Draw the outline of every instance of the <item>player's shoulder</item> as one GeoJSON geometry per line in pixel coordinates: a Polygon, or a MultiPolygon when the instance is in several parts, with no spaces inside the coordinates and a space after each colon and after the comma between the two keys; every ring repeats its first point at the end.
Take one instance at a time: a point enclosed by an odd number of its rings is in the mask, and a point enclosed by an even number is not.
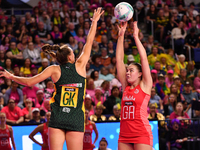
{"type": "Polygon", "coordinates": [[[12,126],[8,125],[7,126],[10,132],[13,131],[12,126]]]}

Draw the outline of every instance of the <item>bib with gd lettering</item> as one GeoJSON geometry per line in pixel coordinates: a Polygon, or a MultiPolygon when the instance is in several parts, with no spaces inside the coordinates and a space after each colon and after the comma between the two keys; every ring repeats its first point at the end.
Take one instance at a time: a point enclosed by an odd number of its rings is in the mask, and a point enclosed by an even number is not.
{"type": "Polygon", "coordinates": [[[72,107],[76,108],[77,107],[78,95],[78,89],[79,91],[78,87],[72,87],[62,86],[62,89],[60,102],[60,106],[67,107],[72,107]]]}

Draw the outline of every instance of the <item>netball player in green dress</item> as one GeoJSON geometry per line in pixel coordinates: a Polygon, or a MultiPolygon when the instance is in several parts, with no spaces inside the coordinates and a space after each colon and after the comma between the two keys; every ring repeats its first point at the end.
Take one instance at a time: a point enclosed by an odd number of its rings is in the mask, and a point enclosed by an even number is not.
{"type": "Polygon", "coordinates": [[[103,11],[99,7],[94,13],[89,33],[88,32],[86,43],[79,58],[75,61],[75,57],[73,52],[71,48],[66,45],[60,47],[55,45],[56,46],[45,45],[42,47],[43,51],[47,53],[56,58],[60,65],[53,65],[48,67],[41,73],[33,77],[28,78],[15,76],[6,71],[0,71],[0,77],[4,76],[5,77],[14,80],[20,84],[28,86],[32,86],[50,77],[51,77],[54,83],[55,91],[53,96],[50,102],[52,110],[50,119],[49,124],[49,142],[50,150],[62,150],[64,142],[66,141],[68,150],[82,150],[83,146],[84,126],[84,112],[85,110],[83,102],[85,96],[86,84],[86,65],[90,57],[91,49],[96,32],[97,26],[97,22],[103,13],[103,11]],[[56,54],[51,50],[57,50],[56,54]]]}

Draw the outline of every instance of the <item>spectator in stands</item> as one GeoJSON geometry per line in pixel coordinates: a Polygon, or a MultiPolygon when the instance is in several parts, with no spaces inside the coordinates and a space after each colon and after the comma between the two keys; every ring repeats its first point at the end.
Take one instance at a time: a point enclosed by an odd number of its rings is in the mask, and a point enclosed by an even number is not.
{"type": "MultiPolygon", "coordinates": [[[[113,76],[116,76],[116,56],[114,55],[111,59],[111,63],[106,67],[113,76]]],[[[129,62],[133,61],[134,61],[133,58],[134,59],[132,55],[131,54],[132,60],[131,61],[129,61],[131,59],[128,59],[129,62]]]]}
{"type": "Polygon", "coordinates": [[[156,92],[161,98],[163,101],[166,97],[168,93],[169,95],[169,91],[170,92],[168,87],[167,86],[165,82],[165,76],[163,74],[159,74],[158,78],[158,82],[155,86],[156,92]]]}
{"type": "Polygon", "coordinates": [[[38,75],[40,73],[48,67],[49,63],[49,62],[47,58],[43,58],[42,61],[42,66],[38,68],[38,75]]]}
{"type": "Polygon", "coordinates": [[[5,33],[6,31],[7,22],[6,19],[1,19],[1,22],[0,27],[2,31],[2,33],[5,33]]]}
{"type": "Polygon", "coordinates": [[[101,102],[97,102],[99,103],[97,104],[95,110],[95,114],[90,116],[90,120],[95,122],[98,121],[106,121],[106,116],[102,115],[104,108],[105,110],[105,105],[104,107],[102,103],[101,105],[101,102]]]}
{"type": "Polygon", "coordinates": [[[167,66],[168,64],[167,59],[167,55],[163,53],[161,53],[159,59],[160,57],[161,69],[161,70],[165,71],[166,74],[167,71],[167,66]]]}
{"type": "Polygon", "coordinates": [[[74,9],[72,9],[69,15],[71,16],[69,16],[70,22],[70,23],[74,23],[72,24],[76,25],[78,24],[78,17],[76,15],[76,10],[74,9]]]}
{"type": "Polygon", "coordinates": [[[8,105],[4,107],[2,107],[4,108],[0,111],[6,114],[6,122],[12,124],[18,124],[22,122],[23,122],[24,118],[23,120],[23,115],[21,109],[20,107],[19,109],[19,107],[15,105],[15,100],[14,100],[15,98],[14,97],[10,97],[10,99],[8,101],[8,105]]]}
{"type": "Polygon", "coordinates": [[[121,119],[120,115],[121,107],[119,103],[113,106],[113,114],[115,115],[110,116],[108,120],[115,121],[120,121],[121,119]]]}
{"type": "Polygon", "coordinates": [[[197,75],[194,80],[193,85],[194,83],[194,89],[196,90],[200,90],[200,70],[199,68],[197,75]]]}
{"type": "Polygon", "coordinates": [[[181,120],[184,119],[190,119],[189,115],[185,112],[184,113],[183,106],[182,102],[177,102],[175,109],[175,111],[170,114],[170,118],[168,119],[172,119],[170,120],[175,119],[176,119],[180,120],[182,128],[183,127],[185,127],[183,126],[187,127],[189,123],[189,121],[187,120],[181,120]]]}
{"type": "Polygon", "coordinates": [[[150,8],[147,13],[146,17],[147,23],[147,29],[148,33],[151,33],[152,21],[153,23],[153,27],[155,30],[156,20],[157,16],[156,9],[155,5],[151,4],[150,7],[150,8]]]}
{"type": "Polygon", "coordinates": [[[30,12],[26,12],[25,15],[26,21],[26,25],[30,24],[31,22],[31,13],[30,12]]]}
{"type": "Polygon", "coordinates": [[[183,15],[181,21],[182,21],[184,25],[183,25],[185,30],[187,31],[189,28],[189,26],[192,24],[189,24],[189,21],[187,15],[183,15]]]}
{"type": "Polygon", "coordinates": [[[94,40],[93,43],[91,52],[91,56],[95,55],[99,55],[100,51],[99,52],[99,47],[98,42],[94,40]]]}
{"type": "Polygon", "coordinates": [[[75,37],[76,35],[75,28],[73,23],[69,23],[69,27],[68,30],[65,35],[64,40],[63,42],[68,43],[69,42],[69,38],[72,36],[75,37]]]}
{"type": "Polygon", "coordinates": [[[12,59],[8,58],[6,58],[5,61],[5,65],[4,69],[7,70],[7,71],[12,73],[13,72],[12,67],[12,59]]]}
{"type": "MultiPolygon", "coordinates": [[[[74,8],[67,5],[69,4],[64,4],[62,7],[62,11],[60,11],[60,15],[62,18],[63,20],[65,17],[69,17],[69,8],[74,8]]],[[[74,3],[72,1],[69,3],[74,3]]],[[[67,2],[66,1],[66,3],[67,3],[67,2]]]]}
{"type": "Polygon", "coordinates": [[[23,108],[23,94],[22,90],[18,88],[18,83],[14,81],[12,81],[12,83],[11,88],[7,90],[4,96],[5,100],[5,104],[7,105],[10,98],[12,97],[15,102],[16,106],[20,106],[18,107],[23,108]]]}
{"type": "Polygon", "coordinates": [[[103,104],[106,99],[106,97],[104,97],[102,93],[102,89],[100,87],[96,87],[98,88],[95,88],[95,94],[92,98],[92,100],[95,106],[99,103],[103,104]]]}
{"type": "Polygon", "coordinates": [[[193,20],[191,23],[191,28],[187,30],[189,31],[187,31],[189,35],[191,29],[192,31],[194,29],[195,30],[195,34],[198,35],[199,35],[200,31],[199,27],[198,29],[197,26],[196,20],[193,20]]]}
{"type": "Polygon", "coordinates": [[[55,45],[56,44],[60,44],[62,42],[62,38],[63,38],[62,32],[59,31],[59,26],[54,24],[53,29],[51,33],[52,39],[55,45]]]}
{"type": "MultiPolygon", "coordinates": [[[[65,35],[68,30],[69,22],[69,17],[66,17],[62,20],[64,20],[62,23],[60,31],[63,33],[63,37],[65,35]]],[[[64,39],[63,38],[63,40],[64,40],[64,39]]]]}
{"type": "MultiPolygon", "coordinates": [[[[111,95],[111,91],[112,87],[110,86],[110,82],[105,80],[104,80],[101,85],[102,91],[103,96],[107,99],[107,97],[111,95]],[[111,88],[110,89],[110,87],[111,87],[111,88]]],[[[113,79],[114,79],[114,78],[113,77],[113,79]]]]}
{"type": "Polygon", "coordinates": [[[95,88],[94,82],[93,78],[89,78],[85,81],[87,81],[86,92],[88,94],[92,97],[94,97],[95,93],[95,90],[94,92],[95,88]]]}
{"type": "Polygon", "coordinates": [[[24,122],[29,122],[32,118],[32,110],[35,108],[32,107],[33,105],[32,99],[31,98],[27,98],[25,102],[25,108],[22,109],[22,113],[24,118],[24,122]]]}
{"type": "Polygon", "coordinates": [[[28,122],[31,123],[45,123],[46,122],[45,119],[41,118],[40,117],[40,110],[38,108],[34,108],[32,111],[32,119],[28,122]]]}
{"type": "Polygon", "coordinates": [[[57,25],[59,28],[60,30],[61,26],[63,20],[60,15],[58,10],[54,10],[54,14],[51,18],[51,22],[53,25],[57,25]]]}
{"type": "Polygon", "coordinates": [[[37,23],[39,22],[39,18],[40,14],[39,15],[39,10],[38,6],[34,6],[36,7],[33,7],[33,15],[32,15],[35,19],[37,23]]]}
{"type": "Polygon", "coordinates": [[[6,56],[11,59],[12,59],[12,61],[14,64],[23,65],[23,57],[22,53],[16,46],[16,42],[12,42],[10,43],[10,47],[6,52],[6,56]]]}
{"type": "MultiPolygon", "coordinates": [[[[44,101],[44,105],[43,110],[45,111],[45,115],[47,111],[48,112],[51,111],[50,100],[51,99],[45,99],[44,101]]],[[[40,112],[41,112],[41,111],[40,110],[40,112]]],[[[42,117],[42,116],[41,115],[41,117],[42,117]]]]}
{"type": "Polygon", "coordinates": [[[192,92],[192,90],[191,83],[188,81],[186,81],[184,85],[184,90],[182,94],[184,98],[184,99],[182,100],[187,102],[187,109],[185,111],[190,117],[191,119],[192,115],[192,105],[193,101],[198,100],[198,96],[196,92],[192,92]]]}
{"type": "Polygon", "coordinates": [[[175,111],[175,107],[177,103],[177,95],[172,93],[170,93],[168,99],[167,104],[164,105],[164,115],[166,118],[170,118],[168,117],[172,114],[171,113],[175,111]]]}
{"type": "Polygon", "coordinates": [[[113,75],[109,73],[109,71],[106,67],[102,67],[101,69],[101,73],[99,75],[99,79],[102,79],[108,81],[110,81],[115,78],[114,77],[113,75]]]}
{"type": "Polygon", "coordinates": [[[10,37],[6,36],[1,40],[1,51],[7,51],[9,49],[10,45],[10,37]]]}
{"type": "MultiPolygon", "coordinates": [[[[161,113],[157,112],[157,105],[155,103],[151,103],[150,106],[150,113],[148,117],[148,120],[165,120],[165,118],[161,113]]],[[[160,126],[164,127],[165,123],[165,121],[160,121],[159,124],[160,126]]]]}
{"type": "Polygon", "coordinates": [[[156,106],[157,109],[158,107],[158,112],[162,112],[164,108],[163,107],[163,102],[159,95],[157,95],[156,90],[154,87],[151,89],[151,95],[150,99],[149,104],[155,104],[156,106]]]}
{"type": "Polygon", "coordinates": [[[153,69],[152,71],[151,69],[151,75],[153,82],[153,87],[155,87],[155,86],[158,82],[158,77],[157,70],[153,69]]]}
{"type": "MultiPolygon", "coordinates": [[[[76,13],[77,17],[80,19],[80,15],[83,20],[84,23],[83,14],[83,12],[84,8],[82,4],[80,3],[77,4],[76,13]]],[[[79,24],[80,22],[80,21],[79,19],[79,24]]]]}
{"type": "Polygon", "coordinates": [[[100,71],[100,70],[103,66],[101,63],[101,59],[99,55],[94,55],[93,54],[92,59],[93,64],[90,65],[90,69],[94,69],[96,71],[100,71]]]}
{"type": "Polygon", "coordinates": [[[0,86],[0,90],[2,94],[5,94],[7,90],[9,90],[11,87],[12,82],[11,79],[5,79],[5,83],[1,84],[0,86]]]}
{"type": "Polygon", "coordinates": [[[52,96],[55,90],[54,88],[54,84],[52,80],[51,79],[47,79],[45,80],[46,86],[46,88],[44,90],[44,98],[47,99],[51,99],[52,96]]]}
{"type": "Polygon", "coordinates": [[[0,112],[4,106],[4,98],[2,93],[0,93],[0,112]]]}
{"type": "Polygon", "coordinates": [[[114,86],[111,91],[111,94],[106,100],[103,104],[106,108],[104,111],[104,114],[113,114],[113,106],[119,103],[121,106],[121,98],[119,90],[120,89],[116,86],[114,86]]]}
{"type": "Polygon", "coordinates": [[[108,44],[108,37],[106,35],[102,35],[101,38],[101,43],[100,41],[99,46],[100,50],[102,48],[106,48],[107,50],[108,44]]]}
{"type": "Polygon", "coordinates": [[[20,71],[25,77],[30,76],[31,73],[30,68],[32,64],[31,65],[31,60],[28,58],[26,58],[24,62],[24,67],[23,65],[20,69],[20,71]]]}
{"type": "Polygon", "coordinates": [[[88,21],[84,21],[84,26],[83,27],[85,36],[86,35],[88,35],[90,26],[90,22],[88,21]]]}
{"type": "Polygon", "coordinates": [[[172,66],[173,68],[175,66],[176,62],[176,60],[174,58],[174,50],[172,49],[168,49],[167,54],[167,59],[168,65],[172,66]]]}
{"type": "Polygon", "coordinates": [[[184,150],[183,145],[184,142],[187,141],[186,133],[183,128],[182,128],[179,120],[177,119],[173,119],[170,125],[170,129],[167,135],[167,142],[168,140],[167,145],[169,150],[184,150]]]}
{"type": "Polygon", "coordinates": [[[173,76],[174,73],[173,70],[168,70],[167,73],[167,78],[166,76],[165,80],[167,87],[172,87],[170,86],[174,83],[173,76]]]}
{"type": "Polygon", "coordinates": [[[154,67],[156,61],[160,62],[159,61],[159,59],[158,48],[154,46],[151,48],[151,53],[148,57],[148,61],[150,66],[153,67],[154,67]]]}
{"type": "Polygon", "coordinates": [[[94,109],[92,103],[92,99],[90,95],[88,93],[85,97],[84,105],[85,103],[85,109],[89,111],[89,116],[93,115],[94,113],[94,109]]]}
{"type": "Polygon", "coordinates": [[[36,108],[39,108],[40,112],[40,114],[42,117],[45,116],[45,112],[44,103],[45,99],[44,98],[44,94],[43,90],[39,89],[41,90],[38,90],[36,94],[37,94],[37,97],[34,103],[36,108]]]}
{"type": "Polygon", "coordinates": [[[174,22],[178,27],[178,25],[180,22],[180,16],[178,14],[178,10],[177,9],[173,9],[172,11],[172,15],[174,18],[174,22]]]}
{"type": "Polygon", "coordinates": [[[188,62],[185,61],[185,55],[182,54],[178,56],[179,61],[176,63],[174,70],[177,75],[180,75],[180,70],[182,69],[186,69],[187,67],[188,62]]]}
{"type": "Polygon", "coordinates": [[[39,50],[34,48],[34,46],[33,42],[29,42],[28,44],[28,48],[23,51],[23,55],[24,59],[30,58],[29,59],[32,61],[30,62],[36,65],[41,65],[41,56],[39,50]]]}
{"type": "Polygon", "coordinates": [[[48,6],[47,11],[47,13],[51,19],[52,15],[53,17],[54,12],[53,11],[53,7],[52,6],[48,6]]]}
{"type": "Polygon", "coordinates": [[[79,0],[78,4],[79,3],[82,4],[85,10],[88,10],[90,6],[90,3],[86,0],[79,0]]]}
{"type": "Polygon", "coordinates": [[[39,9],[44,11],[47,10],[47,9],[49,5],[50,4],[46,1],[48,0],[40,0],[38,3],[38,7],[39,9]]]}
{"type": "MultiPolygon", "coordinates": [[[[79,16],[78,19],[78,23],[75,27],[75,31],[77,32],[79,28],[83,29],[84,27],[84,20],[83,16],[79,16]]],[[[83,30],[83,35],[85,35],[84,32],[83,30]]],[[[86,33],[86,35],[87,35],[87,34],[86,33]]]]}
{"type": "Polygon", "coordinates": [[[187,70],[185,69],[181,69],[180,72],[180,79],[182,84],[185,84],[186,80],[187,82],[188,80],[193,88],[193,83],[191,79],[187,77],[187,70]]]}
{"type": "Polygon", "coordinates": [[[197,28],[200,29],[200,15],[197,15],[195,21],[196,19],[197,28]]]}
{"type": "Polygon", "coordinates": [[[25,34],[23,34],[21,42],[17,44],[17,48],[23,52],[28,46],[28,42],[30,41],[29,36],[28,36],[25,34]]]}
{"type": "Polygon", "coordinates": [[[183,49],[184,41],[186,40],[184,40],[187,34],[185,30],[184,29],[184,25],[182,21],[180,21],[178,27],[177,27],[173,29],[171,35],[172,33],[172,36],[175,41],[175,53],[179,54],[177,55],[183,54],[183,49]]]}
{"type": "Polygon", "coordinates": [[[78,48],[74,51],[75,57],[76,58],[78,58],[81,54],[84,46],[83,42],[78,42],[78,48]]]}
{"type": "Polygon", "coordinates": [[[60,10],[62,6],[62,3],[60,1],[56,0],[52,0],[50,3],[50,4],[53,8],[53,10],[60,10]]]}
{"type": "Polygon", "coordinates": [[[177,87],[178,91],[178,93],[182,93],[183,91],[183,89],[184,85],[182,84],[179,76],[175,75],[174,78],[174,83],[177,87]]]}
{"type": "Polygon", "coordinates": [[[66,44],[74,51],[78,48],[78,46],[77,42],[73,36],[70,36],[69,39],[69,43],[66,44]]]}
{"type": "Polygon", "coordinates": [[[195,18],[197,15],[199,15],[199,13],[196,9],[195,11],[195,6],[194,2],[191,2],[189,6],[189,9],[192,13],[195,18]]]}
{"type": "Polygon", "coordinates": [[[171,94],[175,94],[176,97],[178,102],[183,100],[183,96],[181,94],[183,90],[183,85],[180,81],[180,78],[177,76],[174,77],[174,82],[170,87],[170,92],[171,94]],[[178,83],[180,84],[177,84],[178,83]]]}
{"type": "Polygon", "coordinates": [[[21,74],[19,65],[15,64],[13,67],[13,69],[14,75],[19,76],[23,76],[23,74],[21,74]]]}
{"type": "Polygon", "coordinates": [[[84,30],[81,28],[79,28],[77,32],[77,35],[74,37],[77,42],[83,42],[85,45],[86,40],[85,42],[84,30]]]}
{"type": "Polygon", "coordinates": [[[33,37],[35,37],[35,35],[34,35],[38,27],[37,28],[37,23],[35,19],[35,18],[32,17],[31,20],[31,22],[27,27],[28,30],[30,35],[33,37]]]}
{"type": "Polygon", "coordinates": [[[1,50],[0,51],[0,66],[4,68],[5,68],[5,51],[1,50]]]}
{"type": "Polygon", "coordinates": [[[160,9],[157,16],[156,21],[157,24],[156,33],[160,33],[159,36],[160,42],[162,42],[164,33],[164,29],[168,23],[169,22],[169,18],[166,18],[164,15],[164,13],[162,9],[160,9]]]}
{"type": "Polygon", "coordinates": [[[107,48],[103,47],[101,49],[101,55],[100,59],[101,63],[104,67],[106,67],[111,63],[111,59],[108,55],[107,52],[107,48]]]}
{"type": "Polygon", "coordinates": [[[47,13],[46,11],[43,11],[41,16],[39,18],[39,22],[43,22],[44,24],[44,29],[48,31],[51,31],[52,27],[51,26],[51,22],[50,18],[47,13]]]}
{"type": "Polygon", "coordinates": [[[194,61],[189,61],[187,67],[187,77],[191,79],[192,80],[194,80],[195,76],[196,76],[198,71],[194,66],[195,65],[194,61]]]}
{"type": "MultiPolygon", "coordinates": [[[[17,35],[16,36],[13,30],[13,28],[11,24],[8,24],[6,28],[6,32],[4,33],[6,37],[7,36],[9,37],[13,40],[15,40],[17,35]]],[[[21,28],[23,27],[24,29],[25,27],[25,25],[23,25],[21,28]]],[[[21,29],[21,31],[22,31],[22,30],[21,29]]],[[[21,39],[20,38],[20,40],[21,40],[21,39]]]]}
{"type": "Polygon", "coordinates": [[[165,71],[161,69],[161,66],[160,61],[156,61],[154,64],[154,68],[157,72],[158,76],[160,74],[166,75],[166,72],[165,71]]]}
{"type": "Polygon", "coordinates": [[[31,71],[31,76],[34,76],[38,74],[38,70],[36,66],[33,64],[32,64],[30,69],[31,71]]]}
{"type": "Polygon", "coordinates": [[[35,35],[33,36],[38,35],[39,36],[41,41],[44,43],[46,43],[53,44],[53,40],[52,42],[51,37],[48,31],[44,29],[44,23],[40,21],[39,23],[38,21],[38,30],[35,31],[35,35]]]}
{"type": "Polygon", "coordinates": [[[35,100],[36,98],[36,92],[40,89],[38,87],[34,86],[30,87],[26,86],[22,88],[23,93],[23,97],[24,101],[24,103],[27,98],[31,98],[35,100]]]}

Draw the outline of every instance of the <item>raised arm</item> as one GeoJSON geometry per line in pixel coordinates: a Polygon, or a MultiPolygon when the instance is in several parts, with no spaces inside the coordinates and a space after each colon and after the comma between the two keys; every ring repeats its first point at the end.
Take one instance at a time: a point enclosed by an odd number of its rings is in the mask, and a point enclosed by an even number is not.
{"type": "Polygon", "coordinates": [[[135,20],[134,25],[134,31],[133,35],[136,45],[138,49],[138,51],[140,55],[141,60],[142,72],[142,81],[144,84],[145,90],[147,86],[149,88],[151,89],[152,87],[152,81],[149,65],[146,52],[140,40],[139,39],[138,34],[139,36],[139,30],[137,26],[137,22],[135,20]]]}
{"type": "Polygon", "coordinates": [[[94,10],[94,14],[92,19],[92,23],[87,37],[86,43],[83,48],[81,55],[79,57],[76,62],[80,67],[85,69],[85,67],[90,57],[91,50],[94,39],[96,32],[97,27],[97,23],[100,17],[100,16],[105,12],[100,10],[102,10],[100,6],[97,10],[94,10]]]}
{"type": "Polygon", "coordinates": [[[124,34],[126,30],[127,24],[127,22],[124,23],[120,25],[122,26],[117,28],[119,29],[118,33],[118,38],[116,50],[116,64],[118,77],[122,85],[122,89],[124,90],[127,85],[126,76],[126,68],[124,62],[124,34]]]}
{"type": "Polygon", "coordinates": [[[13,80],[18,83],[26,86],[31,86],[35,85],[35,84],[40,82],[48,78],[49,77],[54,77],[52,78],[53,80],[55,76],[57,76],[56,72],[55,74],[56,70],[58,70],[58,66],[53,65],[51,66],[50,66],[44,70],[44,71],[37,75],[33,77],[19,77],[12,74],[5,70],[4,71],[0,71],[0,77],[4,76],[5,77],[9,79],[13,80]]]}

